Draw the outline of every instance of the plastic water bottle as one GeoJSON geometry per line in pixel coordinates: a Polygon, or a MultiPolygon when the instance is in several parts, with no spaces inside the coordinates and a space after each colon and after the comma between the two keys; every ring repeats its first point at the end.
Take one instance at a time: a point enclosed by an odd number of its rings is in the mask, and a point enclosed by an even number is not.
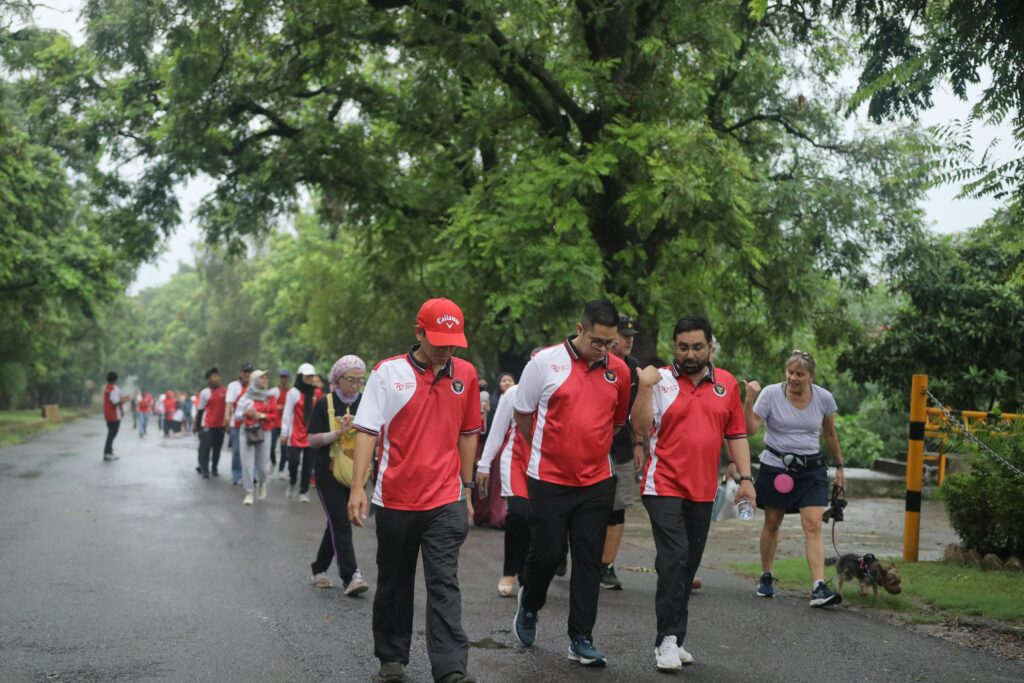
{"type": "Polygon", "coordinates": [[[754,516],[754,508],[751,502],[748,498],[741,498],[737,505],[738,515],[739,519],[746,521],[752,520],[754,516]]]}

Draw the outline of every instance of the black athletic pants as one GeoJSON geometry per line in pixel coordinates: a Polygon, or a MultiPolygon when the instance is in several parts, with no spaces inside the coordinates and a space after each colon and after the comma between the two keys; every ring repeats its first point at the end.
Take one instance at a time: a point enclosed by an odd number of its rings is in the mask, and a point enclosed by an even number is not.
{"type": "Polygon", "coordinates": [[[313,449],[305,448],[289,447],[288,455],[289,481],[290,485],[294,486],[298,479],[300,484],[299,494],[308,493],[312,473],[314,464],[314,456],[313,449]],[[299,476],[300,463],[301,465],[301,480],[299,476]]]}
{"type": "Polygon", "coordinates": [[[120,425],[120,420],[113,421],[107,421],[107,435],[104,448],[104,455],[112,454],[113,442],[118,433],[120,425]]]}
{"type": "Polygon", "coordinates": [[[529,546],[530,536],[530,505],[528,497],[508,496],[506,500],[507,511],[504,532],[504,557],[503,576],[515,576],[523,584],[523,571],[529,546]]]}
{"type": "Polygon", "coordinates": [[[468,533],[467,505],[461,501],[426,511],[402,511],[375,506],[376,522],[378,576],[373,608],[373,629],[375,656],[382,662],[408,663],[412,632],[417,557],[421,555],[427,594],[426,623],[426,640],[434,681],[454,672],[466,673],[470,643],[461,623],[461,596],[457,576],[460,549],[468,533]]]}
{"type": "Polygon", "coordinates": [[[665,636],[676,635],[678,644],[682,645],[687,632],[688,604],[694,578],[699,567],[709,531],[713,502],[694,502],[678,497],[644,495],[643,501],[649,516],[656,548],[655,567],[657,571],[656,606],[657,631],[656,646],[665,636]]]}
{"type": "Polygon", "coordinates": [[[312,565],[312,574],[325,573],[329,569],[332,559],[336,558],[340,578],[347,585],[358,567],[354,549],[352,528],[348,516],[347,506],[349,501],[350,489],[339,483],[334,477],[330,468],[330,458],[317,458],[315,469],[318,494],[327,517],[327,523],[316,559],[312,565]]]}
{"type": "MultiPolygon", "coordinates": [[[[278,441],[280,436],[281,428],[276,427],[271,430],[271,440],[270,461],[272,466],[271,469],[271,473],[273,473],[273,466],[277,466],[277,459],[276,454],[278,441]]],[[[283,443],[282,445],[282,451],[283,449],[283,443]]]]}
{"type": "Polygon", "coordinates": [[[538,611],[544,606],[549,585],[563,556],[563,548],[567,530],[571,551],[570,605],[568,623],[568,636],[582,635],[591,638],[596,617],[601,575],[601,562],[607,527],[607,518],[613,504],[615,480],[610,478],[586,487],[569,487],[528,478],[528,489],[530,501],[530,543],[524,573],[522,605],[527,611],[538,611]]]}
{"type": "Polygon", "coordinates": [[[210,428],[206,427],[201,427],[199,434],[199,444],[198,457],[200,469],[204,472],[211,471],[216,471],[219,463],[221,450],[223,445],[225,433],[225,428],[221,427],[210,428]]]}

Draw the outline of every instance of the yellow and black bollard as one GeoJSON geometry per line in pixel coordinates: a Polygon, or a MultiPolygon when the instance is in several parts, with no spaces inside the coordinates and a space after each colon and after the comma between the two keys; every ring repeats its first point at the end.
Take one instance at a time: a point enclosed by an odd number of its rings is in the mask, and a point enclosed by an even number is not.
{"type": "Polygon", "coordinates": [[[918,561],[921,504],[922,498],[924,443],[925,434],[928,376],[921,374],[915,374],[912,381],[909,430],[906,469],[906,492],[903,561],[918,561]]]}

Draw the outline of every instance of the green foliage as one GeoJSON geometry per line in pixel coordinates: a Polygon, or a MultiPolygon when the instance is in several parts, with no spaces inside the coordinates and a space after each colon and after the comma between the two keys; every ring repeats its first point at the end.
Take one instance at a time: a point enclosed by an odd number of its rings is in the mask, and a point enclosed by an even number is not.
{"type": "Polygon", "coordinates": [[[885,455],[885,448],[883,440],[875,433],[863,425],[864,421],[860,415],[841,415],[836,418],[836,426],[843,455],[844,464],[848,467],[857,467],[870,468],[874,460],[885,455]]]}
{"type": "MultiPolygon", "coordinates": [[[[949,487],[944,483],[943,492],[953,525],[968,546],[982,553],[991,552],[1020,555],[1024,550],[1024,522],[1019,514],[1021,497],[1024,493],[1024,478],[1013,474],[1004,465],[975,449],[971,474],[960,474],[950,477],[949,487]]],[[[985,438],[987,445],[1009,462],[1019,468],[1024,468],[1024,441],[1019,430],[1015,435],[985,438]]]]}
{"type": "Polygon", "coordinates": [[[896,400],[905,402],[912,373],[928,373],[930,389],[943,401],[960,409],[992,410],[997,406],[1005,412],[1018,412],[1024,381],[1024,355],[1019,342],[1024,338],[1024,289],[1011,278],[1024,264],[1024,248],[1020,247],[1021,213],[1015,209],[998,214],[978,228],[958,236],[922,238],[913,242],[896,262],[893,287],[904,300],[885,326],[865,329],[842,356],[840,366],[851,370],[857,382],[876,381],[896,400]]]}
{"type": "MultiPolygon", "coordinates": [[[[1005,557],[1011,554],[1020,557],[1024,552],[1024,517],[1021,513],[1021,503],[1024,499],[1024,477],[1012,473],[1006,467],[978,449],[972,447],[971,473],[957,473],[946,478],[941,489],[953,528],[957,531],[966,546],[983,554],[991,552],[1005,557]]],[[[983,440],[1003,458],[1024,471],[1024,434],[1018,431],[1013,434],[987,437],[983,440]]]]}
{"type": "Polygon", "coordinates": [[[1024,18],[1020,0],[930,2],[926,0],[814,0],[806,3],[819,12],[829,11],[835,16],[849,16],[861,32],[861,51],[866,55],[860,79],[861,89],[852,101],[852,108],[869,99],[869,115],[877,121],[911,115],[932,106],[934,88],[948,82],[957,96],[966,102],[969,88],[981,84],[983,75],[987,76],[968,122],[956,122],[940,128],[940,139],[948,145],[940,179],[962,183],[962,195],[1006,197],[1012,195],[1018,203],[1024,195],[1024,157],[994,162],[987,151],[979,157],[970,135],[970,124],[977,121],[998,123],[1011,116],[1016,141],[1024,140],[1024,93],[1020,86],[1020,75],[1024,70],[1024,45],[1020,31],[1024,18]]]}
{"type": "MultiPolygon", "coordinates": [[[[329,259],[314,273],[345,291],[343,303],[318,293],[312,321],[293,320],[290,329],[308,351],[341,336],[361,344],[396,344],[421,299],[447,294],[464,306],[474,335],[474,353],[519,355],[567,333],[584,299],[604,294],[640,318],[637,356],[655,358],[664,328],[683,313],[701,309],[755,324],[754,334],[736,324],[730,343],[737,352],[784,346],[786,337],[820,313],[821,332],[832,329],[816,295],[837,275],[854,288],[864,283],[871,253],[897,246],[921,226],[915,203],[926,185],[928,147],[913,129],[847,133],[839,116],[847,95],[835,86],[851,55],[841,25],[759,1],[549,3],[536,0],[454,3],[344,0],[250,4],[227,7],[214,2],[116,0],[86,5],[89,39],[102,77],[116,97],[97,97],[93,116],[109,122],[97,131],[114,159],[142,158],[158,208],[162,184],[203,172],[219,183],[200,211],[207,237],[237,255],[272,233],[278,218],[293,214],[300,197],[314,196],[329,259]],[[322,309],[346,314],[346,328],[319,322],[322,309]]],[[[295,284],[264,273],[251,288],[265,310],[283,312],[270,323],[278,337],[291,309],[310,300],[295,284]]],[[[295,244],[272,237],[270,262],[294,272],[275,252],[295,244]]]]}

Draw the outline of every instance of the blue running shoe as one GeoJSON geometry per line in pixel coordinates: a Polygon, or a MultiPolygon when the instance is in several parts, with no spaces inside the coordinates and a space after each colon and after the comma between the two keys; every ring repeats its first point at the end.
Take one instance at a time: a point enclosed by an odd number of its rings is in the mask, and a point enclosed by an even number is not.
{"type": "Polygon", "coordinates": [[[842,595],[829,589],[824,582],[819,582],[814,589],[811,597],[810,606],[815,607],[823,607],[831,605],[836,605],[842,602],[842,595]]]}
{"type": "Polygon", "coordinates": [[[606,666],[606,660],[604,654],[598,649],[594,645],[591,639],[585,636],[579,635],[574,635],[568,650],[568,655],[569,659],[580,663],[581,665],[591,667],[602,667],[606,666]]]}
{"type": "Polygon", "coordinates": [[[523,588],[520,587],[517,599],[517,610],[514,618],[513,631],[517,639],[523,646],[528,647],[532,646],[536,639],[538,624],[538,619],[537,612],[528,612],[522,607],[523,588]]]}
{"type": "Polygon", "coordinates": [[[769,572],[765,572],[760,577],[760,578],[756,594],[760,597],[765,597],[770,598],[774,596],[775,592],[773,585],[773,575],[769,572]]]}

